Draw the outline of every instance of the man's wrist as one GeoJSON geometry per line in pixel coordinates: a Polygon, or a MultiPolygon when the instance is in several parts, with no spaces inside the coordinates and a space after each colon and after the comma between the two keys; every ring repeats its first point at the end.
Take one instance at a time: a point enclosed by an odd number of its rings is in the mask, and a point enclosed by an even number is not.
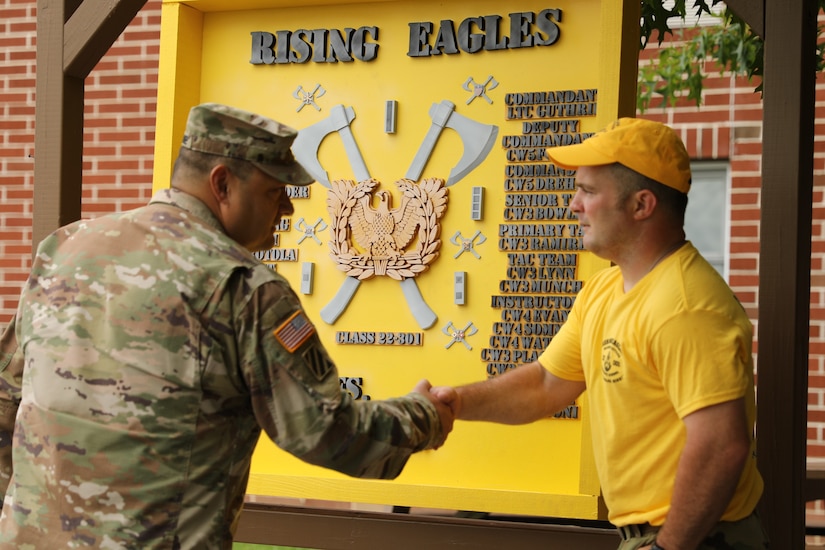
{"type": "Polygon", "coordinates": [[[665,549],[658,545],[655,539],[650,547],[650,550],[665,550],[665,549]]]}

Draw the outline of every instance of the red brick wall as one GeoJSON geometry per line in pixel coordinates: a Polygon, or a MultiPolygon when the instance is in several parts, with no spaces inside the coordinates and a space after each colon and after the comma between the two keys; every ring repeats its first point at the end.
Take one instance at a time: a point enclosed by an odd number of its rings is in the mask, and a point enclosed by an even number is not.
{"type": "MultiPolygon", "coordinates": [[[[86,80],[82,217],[93,217],[104,213],[132,208],[145,202],[151,197],[153,150],[156,105],[160,22],[160,0],[149,1],[86,80]]],[[[36,38],[36,3],[32,0],[0,0],[0,325],[4,325],[14,313],[19,292],[31,266],[35,108],[36,38]]]]}
{"type": "Polygon", "coordinates": [[[35,55],[35,3],[31,1],[0,0],[0,315],[4,324],[16,306],[20,286],[27,276],[30,256],[33,174],[35,55]]]}

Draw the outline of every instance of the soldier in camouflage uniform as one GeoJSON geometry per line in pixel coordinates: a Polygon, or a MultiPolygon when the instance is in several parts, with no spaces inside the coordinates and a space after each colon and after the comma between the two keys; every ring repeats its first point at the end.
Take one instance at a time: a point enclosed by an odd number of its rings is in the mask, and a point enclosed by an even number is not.
{"type": "Polygon", "coordinates": [[[399,474],[412,453],[440,446],[453,425],[450,409],[432,399],[426,381],[405,397],[380,401],[356,401],[340,387],[337,371],[287,281],[257,260],[251,252],[270,248],[280,216],[293,213],[285,184],[306,185],[313,181],[289,152],[296,131],[271,120],[227,106],[208,104],[192,108],[170,188],[157,193],[146,207],[62,227],[41,243],[15,319],[0,342],[0,494],[5,494],[0,522],[0,548],[28,549],[93,547],[107,549],[230,548],[245,492],[253,450],[262,428],[278,446],[305,461],[358,477],[393,478],[399,474]]]}

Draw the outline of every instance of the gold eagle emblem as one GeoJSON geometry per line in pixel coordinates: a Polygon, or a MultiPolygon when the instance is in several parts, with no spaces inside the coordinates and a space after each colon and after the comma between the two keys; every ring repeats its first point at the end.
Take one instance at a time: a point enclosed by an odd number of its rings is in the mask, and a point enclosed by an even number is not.
{"type": "Polygon", "coordinates": [[[407,179],[398,180],[395,184],[401,193],[400,206],[393,208],[393,195],[387,190],[374,191],[380,183],[374,179],[365,180],[357,183],[351,180],[336,180],[332,182],[327,201],[331,224],[331,256],[341,270],[361,280],[368,279],[376,275],[385,275],[398,280],[414,277],[429,268],[429,264],[438,257],[441,242],[439,221],[446,209],[447,190],[442,179],[423,179],[419,184],[407,179]],[[377,206],[373,206],[374,197],[378,198],[377,206]]]}

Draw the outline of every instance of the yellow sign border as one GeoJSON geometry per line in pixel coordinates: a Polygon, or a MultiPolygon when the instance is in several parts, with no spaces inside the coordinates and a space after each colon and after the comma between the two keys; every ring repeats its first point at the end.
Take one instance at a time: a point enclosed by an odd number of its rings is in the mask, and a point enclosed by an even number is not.
{"type": "MultiPolygon", "coordinates": [[[[582,442],[579,484],[580,495],[555,495],[535,492],[465,489],[363,480],[251,473],[248,492],[252,494],[396,505],[402,493],[406,505],[463,510],[502,511],[506,513],[599,519],[606,518],[590,444],[591,427],[586,415],[582,425],[582,442]]],[[[162,8],[157,118],[158,122],[155,139],[154,190],[168,187],[174,160],[183,135],[189,107],[200,102],[200,90],[204,13],[221,11],[319,5],[343,5],[359,3],[334,0],[240,0],[229,4],[220,0],[191,0],[184,2],[164,0],[162,8]]],[[[594,31],[594,38],[599,40],[599,80],[600,108],[597,118],[599,128],[620,116],[633,116],[635,112],[639,5],[637,0],[606,0],[601,3],[602,31],[594,31]]],[[[380,2],[392,2],[397,0],[376,0],[380,2]]]]}

